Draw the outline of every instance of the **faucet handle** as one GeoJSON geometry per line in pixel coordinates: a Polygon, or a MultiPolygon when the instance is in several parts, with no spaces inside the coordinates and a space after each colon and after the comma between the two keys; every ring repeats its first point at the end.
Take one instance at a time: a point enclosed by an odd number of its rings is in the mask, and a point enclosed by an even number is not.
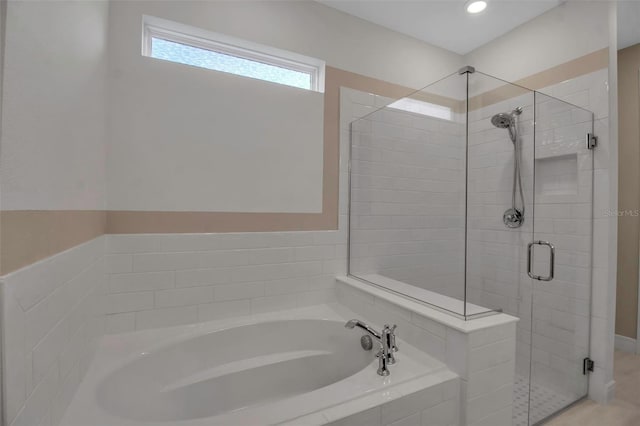
{"type": "Polygon", "coordinates": [[[389,348],[391,352],[398,352],[399,349],[396,343],[396,336],[395,332],[398,326],[394,324],[390,329],[389,338],[389,348]]]}
{"type": "Polygon", "coordinates": [[[396,326],[392,328],[386,323],[383,330],[383,341],[382,339],[383,350],[387,357],[389,366],[390,365],[396,364],[396,360],[394,354],[397,350],[397,348],[395,345],[395,337],[394,333],[396,326]]]}
{"type": "Polygon", "coordinates": [[[390,372],[388,368],[389,363],[389,359],[387,355],[385,353],[383,348],[381,348],[376,355],[378,359],[379,363],[377,374],[381,376],[389,376],[390,372]]]}

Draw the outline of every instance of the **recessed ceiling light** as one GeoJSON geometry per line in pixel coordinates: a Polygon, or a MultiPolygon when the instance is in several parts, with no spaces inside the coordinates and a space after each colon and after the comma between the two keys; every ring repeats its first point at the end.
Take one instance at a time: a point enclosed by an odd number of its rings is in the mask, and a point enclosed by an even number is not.
{"type": "Polygon", "coordinates": [[[481,12],[486,9],[487,5],[487,1],[477,0],[469,0],[465,5],[466,11],[471,14],[476,14],[481,12]]]}

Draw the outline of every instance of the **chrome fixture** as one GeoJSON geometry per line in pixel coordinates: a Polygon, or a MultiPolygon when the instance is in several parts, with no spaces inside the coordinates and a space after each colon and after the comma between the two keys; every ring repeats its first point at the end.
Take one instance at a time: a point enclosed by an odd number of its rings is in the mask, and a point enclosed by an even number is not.
{"type": "Polygon", "coordinates": [[[471,74],[475,72],[475,68],[472,66],[468,65],[463,67],[458,70],[458,74],[461,75],[466,73],[470,73],[471,74]]]}
{"type": "Polygon", "coordinates": [[[586,138],[586,143],[587,149],[592,150],[596,148],[598,141],[598,137],[591,133],[587,133],[586,138]]]}
{"type": "MultiPolygon", "coordinates": [[[[398,348],[396,344],[395,333],[397,326],[390,327],[389,325],[384,325],[382,332],[378,332],[374,329],[360,320],[354,319],[348,321],[345,325],[346,328],[351,329],[357,327],[362,329],[375,338],[380,344],[380,348],[376,356],[379,358],[379,367],[376,374],[383,376],[388,376],[390,373],[388,369],[388,365],[392,365],[396,363],[394,353],[398,351],[398,348]]],[[[366,349],[361,338],[361,344],[366,351],[366,349]]]]}
{"type": "Polygon", "coordinates": [[[555,249],[554,245],[546,241],[539,240],[528,243],[527,271],[530,278],[535,279],[541,281],[549,281],[553,280],[554,276],[555,260],[555,249]],[[533,274],[532,269],[532,265],[533,245],[538,245],[545,246],[549,247],[550,251],[549,256],[549,275],[545,277],[533,274]]]}
{"type": "Polygon", "coordinates": [[[509,113],[498,113],[491,118],[491,123],[498,128],[508,129],[509,135],[511,140],[514,145],[514,173],[512,191],[512,203],[511,208],[507,209],[503,215],[503,222],[509,228],[518,228],[524,223],[525,213],[525,206],[522,182],[521,173],[521,145],[518,133],[518,122],[517,118],[523,111],[522,107],[518,107],[509,113]],[[516,202],[516,188],[518,186],[521,209],[518,208],[516,202]]]}
{"type": "Polygon", "coordinates": [[[366,334],[368,335],[363,335],[360,340],[361,348],[362,346],[363,350],[368,351],[372,350],[373,346],[373,341],[370,335],[366,334]]]}

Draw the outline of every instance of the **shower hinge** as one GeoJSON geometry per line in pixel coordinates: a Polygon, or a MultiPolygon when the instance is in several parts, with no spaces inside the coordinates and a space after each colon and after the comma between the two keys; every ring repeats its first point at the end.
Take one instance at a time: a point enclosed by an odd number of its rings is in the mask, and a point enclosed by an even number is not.
{"type": "Polygon", "coordinates": [[[597,146],[598,139],[595,135],[591,133],[587,133],[586,138],[586,143],[587,149],[592,150],[597,146]]]}
{"type": "Polygon", "coordinates": [[[587,375],[589,372],[593,372],[595,364],[594,361],[588,357],[583,359],[583,375],[587,375]]]}

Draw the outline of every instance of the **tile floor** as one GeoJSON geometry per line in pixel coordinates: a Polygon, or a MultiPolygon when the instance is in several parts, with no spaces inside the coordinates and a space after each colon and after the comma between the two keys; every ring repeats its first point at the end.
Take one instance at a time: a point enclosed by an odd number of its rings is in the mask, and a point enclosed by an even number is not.
{"type": "Polygon", "coordinates": [[[589,400],[585,400],[544,424],[548,426],[640,426],[640,356],[620,352],[616,352],[614,364],[616,385],[615,399],[609,405],[601,405],[589,400]]]}
{"type": "Polygon", "coordinates": [[[570,397],[562,395],[538,384],[533,383],[531,387],[531,407],[529,405],[529,385],[527,377],[516,375],[516,379],[514,384],[513,405],[513,426],[527,426],[529,411],[531,409],[531,423],[534,424],[569,405],[574,399],[570,397]]]}

